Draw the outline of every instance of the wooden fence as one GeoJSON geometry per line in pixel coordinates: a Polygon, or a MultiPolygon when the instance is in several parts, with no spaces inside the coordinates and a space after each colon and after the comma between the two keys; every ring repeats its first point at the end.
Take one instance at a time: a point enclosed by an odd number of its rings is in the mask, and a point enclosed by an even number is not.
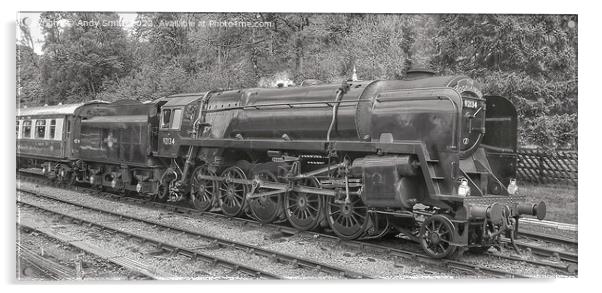
{"type": "Polygon", "coordinates": [[[517,171],[517,176],[519,181],[523,181],[535,183],[556,184],[571,184],[577,186],[578,182],[578,155],[576,151],[558,151],[550,153],[539,149],[519,149],[518,153],[519,159],[517,171]]]}

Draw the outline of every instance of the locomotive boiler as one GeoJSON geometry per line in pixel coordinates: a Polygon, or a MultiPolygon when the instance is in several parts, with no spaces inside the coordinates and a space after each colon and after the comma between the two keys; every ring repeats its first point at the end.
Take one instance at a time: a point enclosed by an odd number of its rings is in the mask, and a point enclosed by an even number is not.
{"type": "MultiPolygon", "coordinates": [[[[281,88],[256,88],[173,95],[145,103],[124,100],[106,104],[83,105],[74,112],[72,133],[67,134],[72,150],[69,157],[61,160],[61,177],[100,187],[133,192],[162,201],[188,201],[200,211],[219,210],[229,216],[248,216],[264,223],[285,222],[300,230],[327,229],[343,239],[376,238],[400,234],[419,243],[430,256],[438,258],[456,256],[468,249],[479,252],[498,244],[503,236],[514,238],[521,214],[544,219],[546,211],[545,203],[531,204],[517,191],[516,180],[517,116],[514,106],[504,97],[483,95],[474,81],[466,76],[435,76],[428,72],[414,70],[401,80],[347,81],[341,83],[281,88]]],[[[59,172],[51,163],[47,171],[59,172]]]]}
{"type": "Polygon", "coordinates": [[[517,115],[512,104],[502,97],[483,96],[473,80],[463,76],[434,77],[422,72],[413,72],[402,80],[356,81],[304,87],[221,91],[171,97],[161,109],[158,155],[173,158],[176,165],[170,167],[160,184],[165,186],[163,198],[178,200],[189,198],[200,210],[219,206],[226,215],[237,216],[246,213],[265,223],[287,219],[295,228],[307,230],[325,225],[341,238],[378,237],[399,232],[421,243],[426,252],[435,257],[445,257],[468,248],[478,250],[494,245],[501,235],[511,235],[518,227],[518,217],[523,214],[545,217],[545,203],[529,204],[515,191],[517,115]]]}

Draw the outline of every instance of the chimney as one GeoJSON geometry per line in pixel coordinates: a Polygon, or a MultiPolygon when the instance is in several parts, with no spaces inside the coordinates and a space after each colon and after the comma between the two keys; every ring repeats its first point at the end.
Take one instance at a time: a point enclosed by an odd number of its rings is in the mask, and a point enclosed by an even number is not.
{"type": "Polygon", "coordinates": [[[402,79],[409,80],[413,80],[426,78],[435,76],[435,71],[422,67],[415,67],[417,68],[411,67],[413,68],[408,69],[404,78],[402,79]]]}

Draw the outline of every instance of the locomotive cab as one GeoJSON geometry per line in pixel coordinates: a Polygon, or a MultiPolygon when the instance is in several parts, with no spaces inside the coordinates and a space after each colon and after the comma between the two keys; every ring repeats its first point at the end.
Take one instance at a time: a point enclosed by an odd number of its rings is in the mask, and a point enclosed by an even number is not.
{"type": "Polygon", "coordinates": [[[166,102],[162,102],[160,106],[160,112],[158,134],[158,155],[164,157],[175,158],[179,156],[183,156],[183,152],[187,149],[181,147],[181,139],[191,137],[193,130],[193,123],[198,113],[198,107],[200,98],[200,94],[188,94],[184,95],[177,95],[164,98],[166,102]]]}

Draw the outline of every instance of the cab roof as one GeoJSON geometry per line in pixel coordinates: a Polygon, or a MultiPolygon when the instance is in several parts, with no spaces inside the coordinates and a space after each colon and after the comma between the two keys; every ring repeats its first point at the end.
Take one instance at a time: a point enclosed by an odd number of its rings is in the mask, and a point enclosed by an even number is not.
{"type": "Polygon", "coordinates": [[[169,96],[167,98],[167,102],[162,106],[167,107],[180,106],[184,106],[196,101],[197,100],[201,99],[206,93],[192,93],[190,94],[180,94],[169,96]]]}

